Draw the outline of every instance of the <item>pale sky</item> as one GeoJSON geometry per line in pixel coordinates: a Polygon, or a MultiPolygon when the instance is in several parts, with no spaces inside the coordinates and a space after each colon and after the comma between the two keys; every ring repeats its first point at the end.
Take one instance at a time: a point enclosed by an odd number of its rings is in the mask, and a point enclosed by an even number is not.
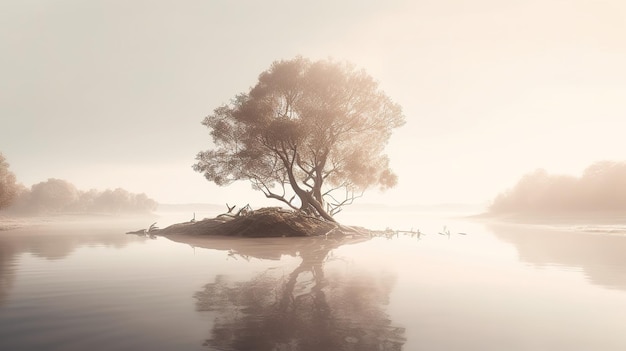
{"type": "Polygon", "coordinates": [[[20,182],[27,186],[53,177],[68,180],[83,190],[121,187],[133,192],[142,192],[162,203],[267,203],[262,194],[251,190],[247,183],[219,189],[190,168],[198,151],[210,148],[209,131],[199,122],[215,108],[254,85],[259,74],[274,61],[302,55],[313,60],[329,58],[351,62],[374,77],[386,93],[404,109],[408,124],[395,132],[387,149],[400,184],[384,194],[372,189],[361,199],[362,203],[412,204],[455,203],[485,204],[531,170],[544,167],[549,173],[578,174],[588,165],[599,160],[625,161],[626,157],[623,122],[626,117],[626,0],[532,0],[298,1],[242,1],[22,0],[2,2],[0,11],[0,148],[20,182]]]}

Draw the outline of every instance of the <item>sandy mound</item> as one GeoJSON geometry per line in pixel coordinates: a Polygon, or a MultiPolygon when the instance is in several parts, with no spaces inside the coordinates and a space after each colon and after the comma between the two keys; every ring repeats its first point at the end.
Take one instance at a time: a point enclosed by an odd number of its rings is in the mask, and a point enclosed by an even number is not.
{"type": "Polygon", "coordinates": [[[336,224],[310,217],[298,212],[275,208],[263,208],[245,216],[239,216],[221,215],[212,219],[205,219],[200,221],[175,224],[168,227],[150,232],[151,234],[160,235],[184,234],[193,235],[212,235],[246,237],[298,237],[323,235],[331,232],[339,228],[336,224]]]}

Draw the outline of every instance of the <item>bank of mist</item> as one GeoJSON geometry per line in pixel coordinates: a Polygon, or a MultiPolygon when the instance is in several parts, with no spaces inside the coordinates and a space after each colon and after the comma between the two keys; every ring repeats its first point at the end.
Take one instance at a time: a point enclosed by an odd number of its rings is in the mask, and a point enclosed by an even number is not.
{"type": "Polygon", "coordinates": [[[623,216],[626,210],[626,162],[619,162],[601,161],[593,164],[584,170],[583,174],[577,177],[562,175],[552,175],[541,169],[525,175],[512,189],[502,193],[495,198],[489,209],[489,213],[493,215],[560,216],[593,216],[608,217],[623,216]]]}
{"type": "Polygon", "coordinates": [[[51,178],[46,181],[35,184],[31,188],[21,187],[11,205],[5,211],[10,214],[27,215],[72,214],[130,214],[149,213],[157,209],[157,202],[144,194],[136,194],[120,188],[112,190],[108,189],[103,191],[92,189],[87,191],[79,190],[71,183],[64,180],[51,178]]]}

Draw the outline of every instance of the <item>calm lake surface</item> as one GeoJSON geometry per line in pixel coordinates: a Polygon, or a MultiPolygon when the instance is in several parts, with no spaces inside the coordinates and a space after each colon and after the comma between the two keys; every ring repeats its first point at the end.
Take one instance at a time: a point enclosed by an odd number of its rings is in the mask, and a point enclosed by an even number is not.
{"type": "MultiPolygon", "coordinates": [[[[373,213],[346,214],[340,221],[376,229],[418,229],[426,235],[399,235],[341,242],[319,238],[235,239],[217,238],[191,242],[185,239],[147,238],[123,234],[127,231],[147,227],[152,219],[101,219],[64,224],[60,220],[40,225],[0,232],[0,350],[500,350],[626,350],[626,235],[622,226],[555,227],[493,224],[414,213],[373,213]],[[451,235],[441,235],[445,225],[451,235]]],[[[157,219],[161,227],[187,219],[169,213],[157,219]]]]}

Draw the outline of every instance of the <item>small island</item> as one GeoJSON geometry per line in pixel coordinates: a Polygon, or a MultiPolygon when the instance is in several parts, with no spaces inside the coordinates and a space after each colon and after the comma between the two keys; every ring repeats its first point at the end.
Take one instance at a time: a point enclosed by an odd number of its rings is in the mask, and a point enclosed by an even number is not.
{"type": "Polygon", "coordinates": [[[235,214],[231,213],[234,206],[229,208],[230,212],[224,213],[214,217],[174,224],[161,229],[154,222],[149,228],[127,232],[127,234],[145,235],[150,237],[161,236],[171,238],[175,236],[185,235],[199,237],[215,236],[256,238],[263,237],[312,237],[321,236],[325,238],[331,237],[338,238],[347,236],[354,237],[368,237],[388,232],[370,230],[360,227],[347,226],[308,215],[300,211],[296,211],[279,207],[267,207],[252,211],[247,205],[235,214]]]}
{"type": "Polygon", "coordinates": [[[275,207],[270,207],[257,210],[241,211],[237,214],[225,213],[212,218],[175,224],[162,229],[150,228],[145,233],[165,236],[178,234],[199,235],[213,235],[247,237],[296,237],[328,235],[336,231],[341,231],[341,225],[306,215],[301,212],[275,207]]]}

